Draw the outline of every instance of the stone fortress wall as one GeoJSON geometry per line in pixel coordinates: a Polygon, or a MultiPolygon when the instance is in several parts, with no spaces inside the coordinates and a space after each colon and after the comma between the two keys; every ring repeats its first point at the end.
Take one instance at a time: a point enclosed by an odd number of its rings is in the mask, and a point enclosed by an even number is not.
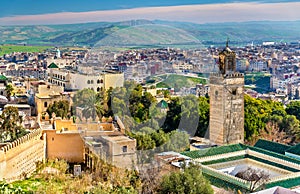
{"type": "Polygon", "coordinates": [[[8,182],[12,182],[32,173],[36,168],[36,162],[45,160],[45,142],[42,138],[42,129],[36,129],[30,133],[12,142],[5,145],[0,148],[0,181],[5,180],[8,182]]]}

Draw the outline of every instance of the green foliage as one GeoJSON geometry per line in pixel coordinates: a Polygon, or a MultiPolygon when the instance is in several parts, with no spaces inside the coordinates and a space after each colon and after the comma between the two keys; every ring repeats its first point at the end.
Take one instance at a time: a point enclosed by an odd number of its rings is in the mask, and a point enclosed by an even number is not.
{"type": "Polygon", "coordinates": [[[183,129],[191,135],[193,136],[195,135],[203,137],[207,131],[209,123],[209,102],[208,98],[204,97],[197,97],[191,95],[181,98],[175,97],[177,98],[171,98],[168,104],[169,109],[167,113],[165,121],[162,127],[164,131],[169,132],[173,130],[178,128],[183,129]]]}
{"type": "Polygon", "coordinates": [[[38,171],[29,178],[8,184],[6,183],[0,182],[0,194],[29,193],[43,193],[47,194],[60,193],[86,193],[93,194],[104,193],[102,194],[120,193],[137,194],[140,184],[139,175],[137,171],[114,168],[113,166],[95,158],[94,161],[94,166],[92,171],[88,171],[80,176],[76,177],[68,173],[69,164],[62,160],[49,160],[44,163],[38,164],[38,171]],[[48,170],[58,169],[58,171],[48,172],[45,171],[46,166],[48,170]],[[7,190],[11,192],[4,192],[7,190]]]}
{"type": "Polygon", "coordinates": [[[154,103],[156,100],[150,93],[146,92],[143,95],[142,87],[141,85],[137,85],[131,92],[129,99],[129,103],[130,103],[129,107],[131,114],[138,123],[145,120],[149,119],[149,109],[152,103],[154,103]]]}
{"type": "Polygon", "coordinates": [[[105,105],[104,94],[100,94],[95,92],[94,90],[88,89],[85,89],[78,91],[75,95],[73,99],[73,106],[75,111],[76,107],[80,107],[84,109],[83,110],[82,113],[85,118],[91,118],[95,119],[97,115],[100,119],[102,117],[105,112],[105,105]]]}
{"type": "Polygon", "coordinates": [[[198,103],[199,105],[198,110],[199,120],[197,130],[195,135],[197,136],[204,137],[204,136],[208,129],[209,123],[209,99],[205,97],[199,97],[198,99],[198,103]]]}
{"type": "Polygon", "coordinates": [[[169,109],[167,113],[165,121],[162,127],[165,130],[163,131],[169,132],[173,130],[178,128],[181,117],[180,112],[181,114],[181,104],[182,102],[181,98],[175,97],[177,98],[171,98],[169,103],[168,104],[169,109]]]}
{"type": "Polygon", "coordinates": [[[15,186],[4,182],[0,182],[0,194],[25,194],[26,192],[19,186],[15,186]]]}
{"type": "Polygon", "coordinates": [[[169,133],[168,134],[168,139],[164,145],[163,146],[164,151],[173,151],[180,152],[186,150],[189,146],[189,134],[184,131],[179,131],[175,130],[169,133]]]}
{"type": "Polygon", "coordinates": [[[286,111],[288,114],[296,116],[297,119],[300,120],[300,101],[292,101],[287,105],[286,110],[286,111]]]}
{"type": "Polygon", "coordinates": [[[9,101],[10,101],[10,97],[12,96],[13,89],[14,90],[11,84],[7,84],[5,88],[6,96],[9,101]]]}
{"type": "Polygon", "coordinates": [[[283,131],[290,135],[295,135],[300,138],[300,133],[299,124],[300,124],[297,118],[296,119],[298,112],[298,108],[300,112],[300,103],[296,102],[291,102],[285,110],[282,103],[277,102],[269,100],[264,100],[252,98],[245,94],[244,102],[245,106],[244,108],[245,120],[244,124],[245,134],[245,139],[250,140],[254,137],[259,135],[260,131],[266,129],[266,123],[270,122],[278,126],[280,131],[283,131]]]}
{"type": "Polygon", "coordinates": [[[6,108],[5,108],[0,116],[1,120],[0,121],[0,135],[1,133],[0,140],[1,142],[8,141],[13,141],[20,137],[21,137],[28,133],[25,130],[21,125],[22,121],[22,117],[20,116],[17,108],[15,107],[10,106],[6,108]]]}
{"type": "Polygon", "coordinates": [[[52,113],[56,113],[54,114],[58,117],[65,118],[67,118],[69,111],[69,102],[65,100],[60,100],[62,101],[56,101],[52,104],[49,105],[46,111],[47,111],[47,112],[50,116],[51,118],[52,113]]]}
{"type": "Polygon", "coordinates": [[[167,194],[171,193],[176,194],[210,194],[214,193],[212,188],[208,181],[202,176],[200,168],[197,166],[190,164],[190,166],[185,168],[183,172],[179,171],[175,172],[173,172],[168,175],[163,176],[162,180],[160,184],[160,188],[159,193],[163,194],[167,194]]]}

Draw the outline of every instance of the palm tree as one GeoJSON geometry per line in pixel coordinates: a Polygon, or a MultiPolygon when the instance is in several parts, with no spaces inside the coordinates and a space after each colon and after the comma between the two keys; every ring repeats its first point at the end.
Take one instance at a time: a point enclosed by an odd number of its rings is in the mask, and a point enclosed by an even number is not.
{"type": "Polygon", "coordinates": [[[11,84],[7,84],[5,89],[7,98],[10,102],[10,98],[14,89],[13,88],[11,84]]]}

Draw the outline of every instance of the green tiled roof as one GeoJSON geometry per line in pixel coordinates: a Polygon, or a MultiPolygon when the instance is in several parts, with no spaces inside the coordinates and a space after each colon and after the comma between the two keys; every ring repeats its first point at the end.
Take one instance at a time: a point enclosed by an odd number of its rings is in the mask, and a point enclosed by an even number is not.
{"type": "Polygon", "coordinates": [[[281,154],[285,154],[285,151],[291,147],[288,145],[283,144],[275,142],[262,139],[259,139],[254,146],[255,147],[261,148],[269,151],[275,152],[281,154]]]}
{"type": "Polygon", "coordinates": [[[1,81],[6,80],[7,80],[7,77],[3,75],[0,75],[0,80],[3,80],[1,81]]]}
{"type": "Polygon", "coordinates": [[[281,154],[279,154],[275,152],[270,151],[262,148],[257,147],[247,146],[249,149],[260,153],[268,155],[274,157],[284,160],[298,164],[300,164],[300,160],[296,159],[297,158],[292,158],[292,157],[281,154]]]}
{"type": "Polygon", "coordinates": [[[194,159],[202,157],[211,156],[215,155],[222,154],[239,151],[244,150],[248,147],[242,144],[231,144],[233,145],[228,145],[217,147],[213,147],[199,150],[191,151],[182,152],[181,154],[182,154],[194,159]]]}
{"type": "Polygon", "coordinates": [[[300,156],[300,144],[296,144],[298,145],[293,146],[286,150],[286,152],[287,152],[298,155],[300,156]]]}
{"type": "Polygon", "coordinates": [[[161,100],[158,104],[157,106],[161,108],[165,108],[164,109],[168,108],[168,104],[165,100],[161,100]]]}
{"type": "Polygon", "coordinates": [[[290,188],[300,185],[300,177],[294,177],[296,178],[292,178],[284,180],[279,181],[266,184],[266,188],[271,188],[275,186],[280,186],[286,188],[290,188]]]}
{"type": "Polygon", "coordinates": [[[60,68],[53,62],[47,67],[50,68],[60,68]]]}

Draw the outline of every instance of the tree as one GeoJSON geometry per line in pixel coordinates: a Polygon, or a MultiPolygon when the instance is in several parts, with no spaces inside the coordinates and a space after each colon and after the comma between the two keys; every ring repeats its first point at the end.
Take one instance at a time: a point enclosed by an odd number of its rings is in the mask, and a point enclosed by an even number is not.
{"type": "Polygon", "coordinates": [[[14,90],[11,84],[7,84],[5,88],[7,98],[10,102],[10,98],[12,95],[13,90],[14,90]]]}
{"type": "Polygon", "coordinates": [[[297,119],[300,120],[300,101],[292,101],[287,105],[286,110],[286,111],[288,114],[296,116],[297,119]]]}
{"type": "Polygon", "coordinates": [[[46,112],[50,115],[52,115],[54,112],[57,117],[66,118],[68,116],[69,110],[69,102],[65,100],[60,100],[62,101],[56,101],[52,104],[49,105],[46,111],[48,111],[46,112]]]}
{"type": "Polygon", "coordinates": [[[210,194],[214,193],[212,188],[208,181],[202,176],[200,168],[196,165],[190,164],[190,166],[189,167],[185,167],[183,172],[179,171],[173,172],[167,175],[163,176],[160,186],[159,193],[163,194],[167,194],[171,193],[176,194],[210,194]]]}
{"type": "Polygon", "coordinates": [[[265,170],[251,168],[251,167],[246,168],[248,169],[238,172],[235,176],[237,177],[245,180],[250,181],[250,185],[249,187],[250,191],[254,191],[255,190],[257,185],[260,184],[262,184],[268,180],[270,176],[270,174],[264,171],[265,170]]]}
{"type": "Polygon", "coordinates": [[[129,106],[130,112],[131,114],[138,123],[142,122],[148,119],[149,119],[149,111],[151,104],[155,102],[156,100],[150,93],[146,92],[143,95],[143,89],[141,85],[136,85],[134,89],[131,91],[129,99],[129,106]]]}
{"type": "Polygon", "coordinates": [[[1,139],[2,143],[4,141],[13,141],[20,137],[21,137],[26,134],[26,133],[25,129],[21,126],[22,121],[22,117],[19,115],[18,110],[16,107],[8,106],[10,107],[5,108],[2,113],[0,117],[1,119],[0,123],[1,139]]]}
{"type": "Polygon", "coordinates": [[[208,98],[204,97],[199,97],[198,101],[199,107],[198,105],[198,110],[199,120],[197,129],[196,134],[196,136],[204,137],[207,131],[209,124],[209,102],[208,98]]]}
{"type": "Polygon", "coordinates": [[[277,124],[278,123],[268,122],[265,129],[261,129],[259,132],[259,135],[258,135],[254,137],[249,141],[247,141],[247,144],[254,145],[257,141],[259,139],[263,139],[271,141],[280,143],[289,144],[293,142],[293,139],[284,131],[279,129],[279,128],[277,124]]]}
{"type": "Polygon", "coordinates": [[[181,117],[180,112],[181,114],[181,105],[182,101],[181,98],[175,97],[176,98],[171,98],[169,103],[168,104],[169,109],[167,113],[165,121],[162,127],[165,132],[169,132],[178,128],[181,117]]]}
{"type": "Polygon", "coordinates": [[[74,104],[73,102],[74,107],[82,107],[83,109],[83,115],[85,118],[89,118],[90,117],[94,119],[95,119],[97,115],[100,119],[105,112],[104,106],[104,102],[102,96],[97,94],[94,90],[88,89],[84,89],[77,92],[73,99],[74,104]]]}

